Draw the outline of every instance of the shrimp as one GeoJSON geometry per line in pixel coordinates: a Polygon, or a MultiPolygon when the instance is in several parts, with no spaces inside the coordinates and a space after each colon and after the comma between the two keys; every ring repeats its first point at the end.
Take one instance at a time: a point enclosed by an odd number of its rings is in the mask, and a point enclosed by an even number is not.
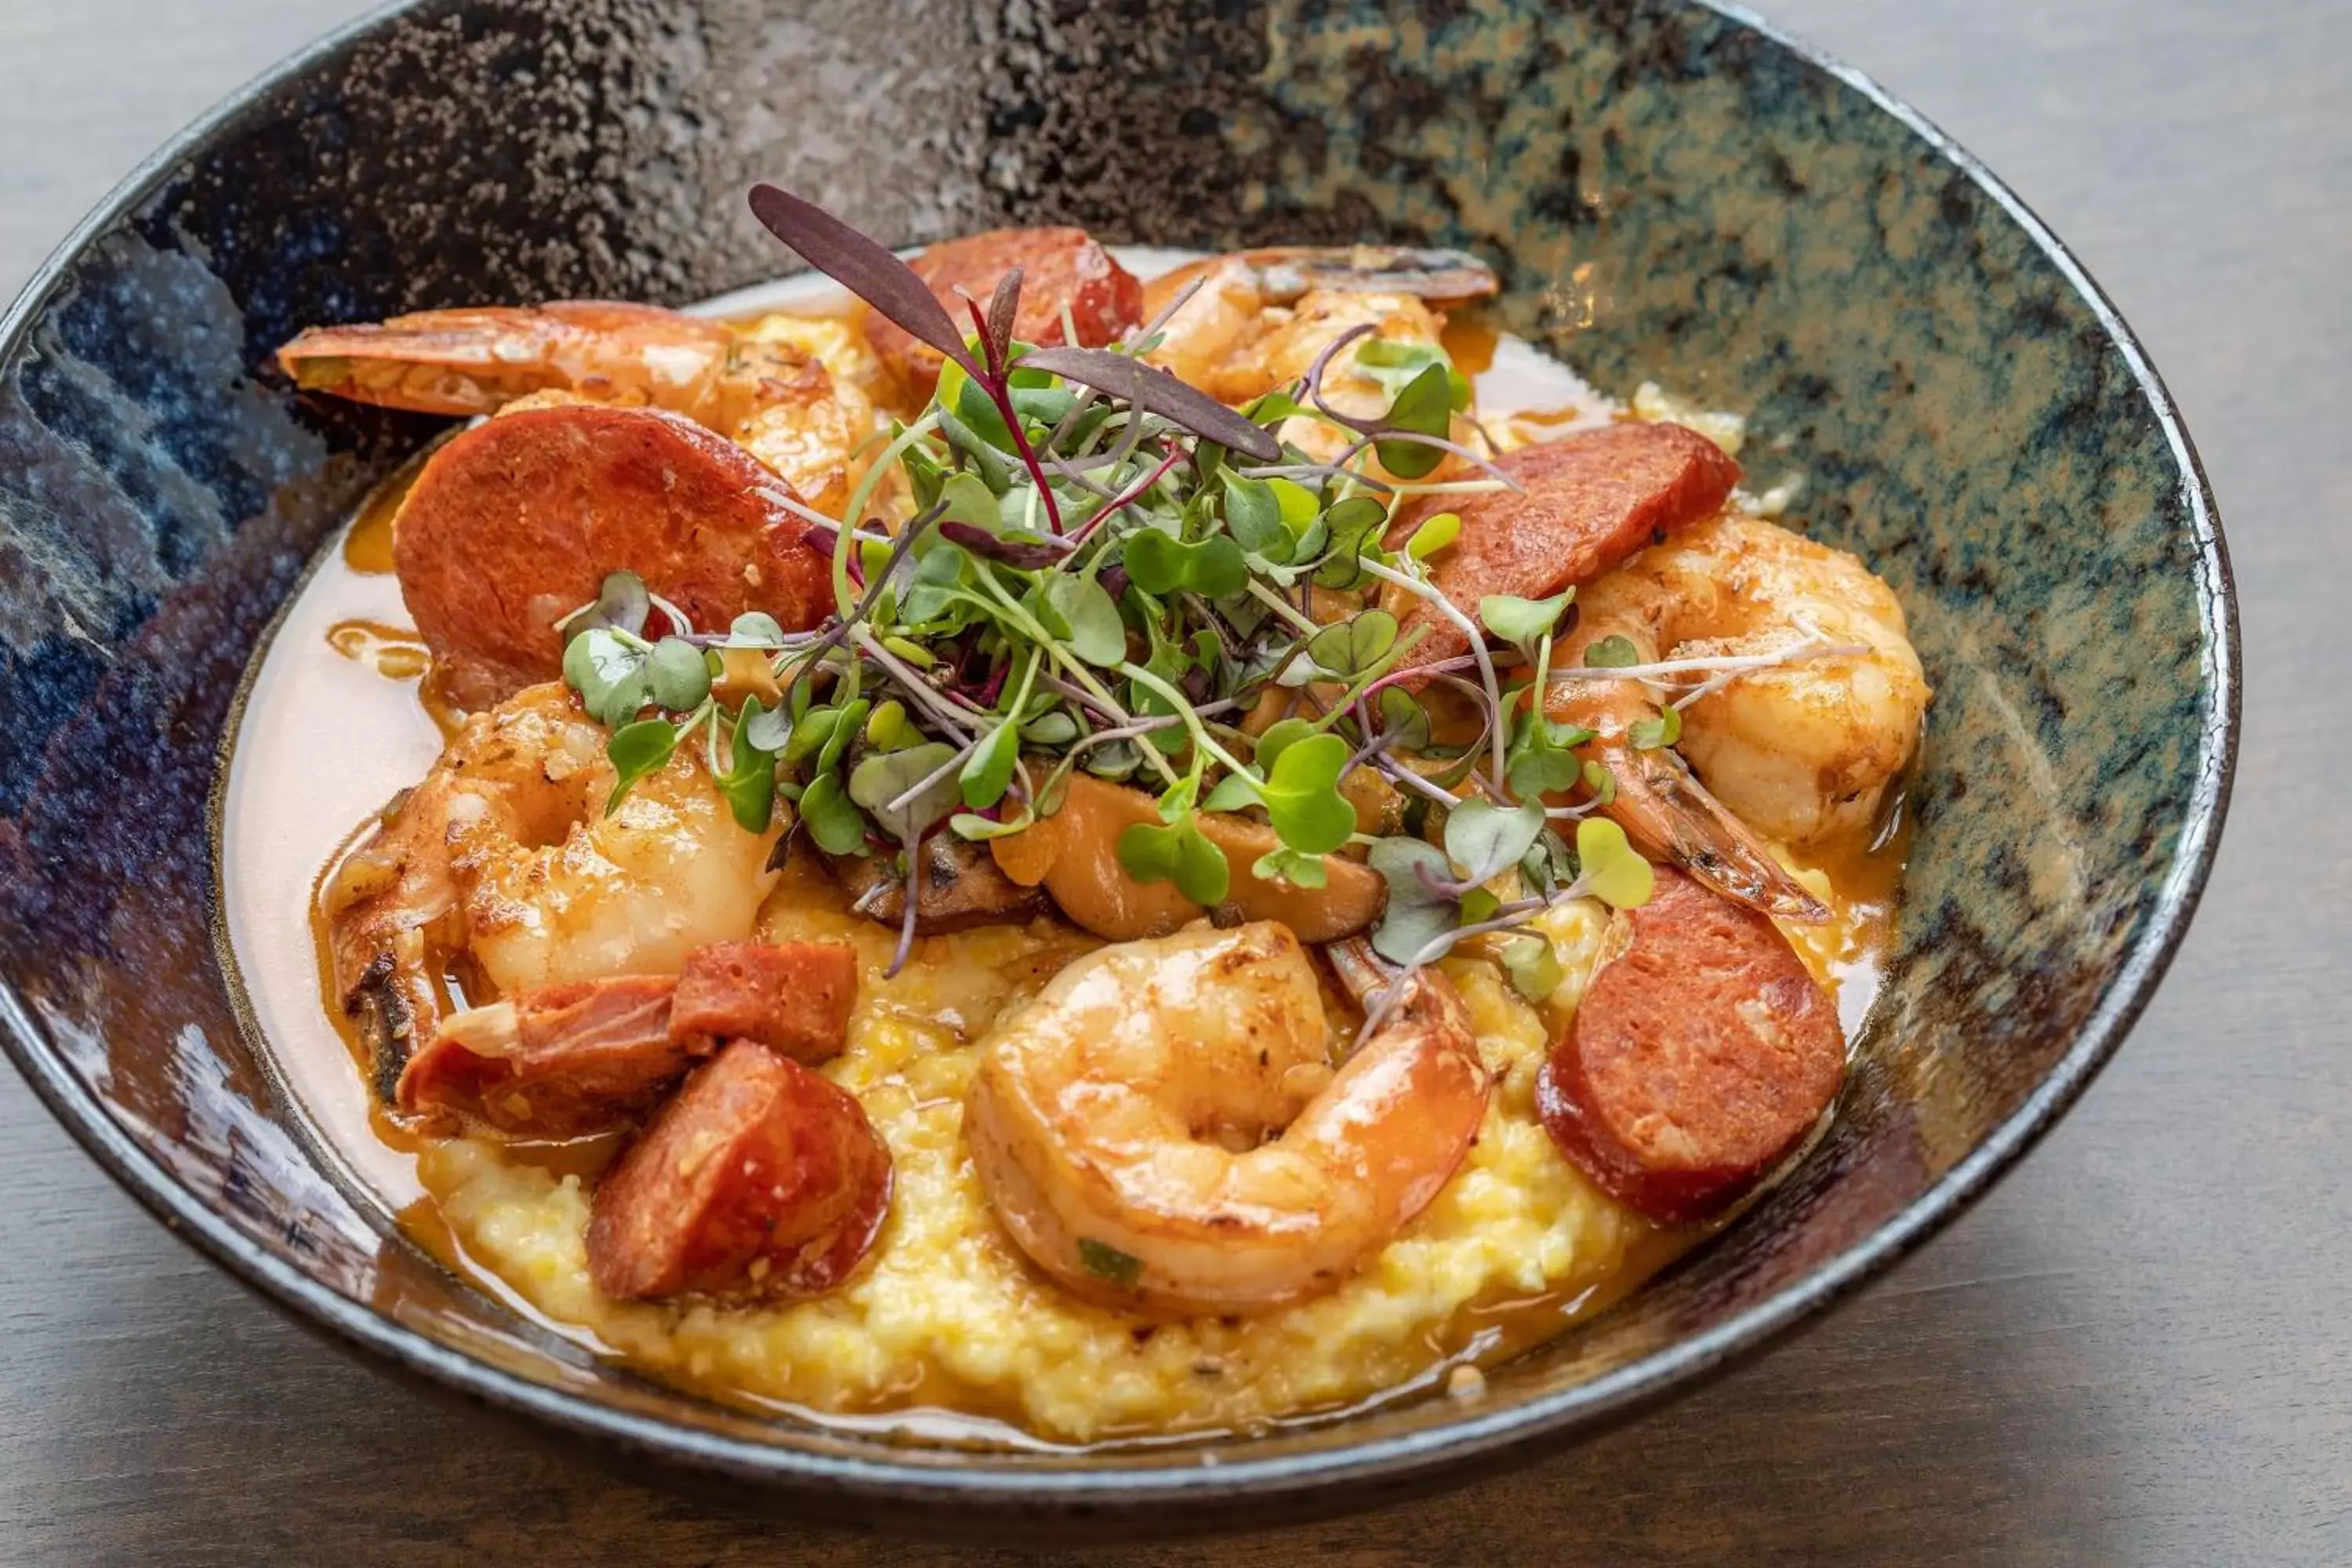
{"type": "Polygon", "coordinates": [[[309,328],[278,351],[278,362],[299,386],[383,406],[452,416],[487,416],[529,398],[528,407],[563,401],[653,407],[681,415],[743,446],[814,507],[833,515],[846,500],[860,476],[860,452],[876,429],[871,357],[840,356],[845,374],[836,376],[806,335],[759,331],[740,332],[724,323],[650,306],[612,301],[555,301],[535,307],[478,307],[413,313],[378,323],[309,328]]]}
{"type": "Polygon", "coordinates": [[[766,867],[778,829],[754,835],[736,825],[695,745],[686,745],[606,814],[616,774],[605,753],[606,735],[562,685],[540,685],[467,721],[421,783],[394,799],[379,827],[330,873],[321,890],[336,987],[346,1011],[361,1020],[381,1094],[389,1102],[407,1058],[435,1036],[450,1009],[444,978],[457,966],[505,996],[616,974],[676,974],[693,949],[750,936],[760,904],[778,875],[766,867]]]}
{"type": "Polygon", "coordinates": [[[1032,1260],[1075,1293],[1108,1304],[1177,1314],[1269,1310],[1335,1286],[1423,1209],[1454,1174],[1485,1117],[1490,1085],[1461,1001],[1443,976],[1422,971],[1356,1054],[1335,1072],[1317,973],[1288,927],[1262,921],[1223,931],[1199,923],[1171,936],[1105,947],[1070,965],[985,1041],[966,1114],[978,1173],[1009,1234],[1032,1260]]]}
{"type": "Polygon", "coordinates": [[[1855,559],[1759,519],[1727,511],[1642,552],[1580,590],[1578,625],[1559,648],[1562,664],[1582,664],[1594,642],[1622,636],[1641,660],[1771,657],[1814,637],[1840,651],[1744,670],[1682,711],[1681,752],[1632,745],[1631,726],[1657,713],[1646,686],[1634,680],[1567,681],[1554,687],[1547,710],[1599,731],[1586,753],[1612,770],[1618,792],[1608,811],[1635,838],[1740,902],[1782,918],[1822,919],[1821,908],[1781,868],[1759,834],[1801,845],[1864,827],[1915,754],[1930,692],[1893,592],[1855,559]]]}
{"type": "MultiPolygon", "coordinates": [[[[1359,325],[1372,327],[1371,337],[1393,342],[1438,344],[1446,307],[1491,295],[1498,285],[1491,268],[1461,252],[1360,247],[1347,249],[1289,248],[1240,252],[1190,264],[1152,281],[1144,293],[1147,320],[1168,309],[1198,279],[1201,286],[1161,323],[1161,343],[1144,357],[1225,403],[1240,405],[1300,378],[1333,341],[1359,325]]],[[[1391,394],[1359,363],[1361,343],[1335,354],[1320,384],[1332,406],[1353,416],[1370,418],[1387,410],[1391,394]]]]}

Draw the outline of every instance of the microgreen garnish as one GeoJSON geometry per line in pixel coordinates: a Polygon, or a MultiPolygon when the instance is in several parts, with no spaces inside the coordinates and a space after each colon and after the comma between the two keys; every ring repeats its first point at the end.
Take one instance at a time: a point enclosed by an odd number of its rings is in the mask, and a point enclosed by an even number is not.
{"type": "MultiPolygon", "coordinates": [[[[752,209],[786,245],[944,358],[931,404],[887,435],[837,519],[794,506],[832,565],[833,614],[803,631],[756,611],[708,633],[625,572],[559,623],[564,678],[611,734],[612,810],[690,742],[744,830],[770,831],[780,797],[824,855],[885,858],[902,880],[898,970],[910,954],[928,859],[943,835],[979,842],[1021,833],[1056,810],[1075,770],[1151,794],[1157,813],[1119,835],[1115,855],[1128,875],[1217,907],[1243,878],[1320,889],[1332,856],[1367,851],[1391,891],[1374,951],[1408,970],[1482,936],[1523,995],[1548,995],[1560,971],[1533,917],[1571,897],[1630,907],[1649,896],[1649,865],[1598,812],[1614,798],[1615,777],[1582,752],[1596,736],[1546,712],[1544,697],[1570,681],[1632,681],[1662,706],[1624,737],[1634,747],[1675,745],[1685,708],[1748,671],[1847,651],[1810,627],[1780,653],[1649,663],[1623,636],[1595,640],[1573,667],[1555,668],[1552,647],[1575,616],[1572,594],[1454,605],[1432,583],[1430,564],[1460,540],[1462,514],[1435,513],[1390,548],[1399,507],[1414,496],[1508,483],[1450,435],[1468,388],[1441,348],[1352,330],[1326,346],[1306,375],[1238,412],[1141,362],[1157,325],[1108,349],[1016,342],[1022,277],[1008,272],[988,299],[943,302],[888,250],[797,196],[761,185],[752,209]],[[1351,374],[1380,386],[1389,406],[1373,418],[1340,414],[1323,395],[1322,376],[1352,344],[1351,374]],[[1402,630],[1397,610],[1416,600],[1468,639],[1466,654],[1413,663],[1425,626],[1402,630]],[[1345,452],[1328,460],[1283,439],[1293,420],[1336,427],[1345,452]],[[1275,846],[1229,859],[1223,814],[1244,815],[1275,846]],[[1407,804],[1358,815],[1370,773],[1407,804]],[[1451,456],[1483,477],[1438,472],[1451,456]]],[[[1105,1279],[1130,1283],[1139,1265],[1115,1249],[1084,1241],[1080,1260],[1105,1279]]]]}
{"type": "Polygon", "coordinates": [[[754,214],[775,237],[814,268],[836,280],[890,321],[976,376],[980,374],[958,330],[928,286],[903,262],[866,235],[810,202],[764,183],[752,188],[749,201],[754,214]]]}
{"type": "Polygon", "coordinates": [[[1123,1289],[1132,1289],[1139,1280],[1142,1271],[1141,1260],[1105,1243],[1090,1238],[1081,1238],[1076,1245],[1080,1264],[1087,1272],[1123,1289]]]}

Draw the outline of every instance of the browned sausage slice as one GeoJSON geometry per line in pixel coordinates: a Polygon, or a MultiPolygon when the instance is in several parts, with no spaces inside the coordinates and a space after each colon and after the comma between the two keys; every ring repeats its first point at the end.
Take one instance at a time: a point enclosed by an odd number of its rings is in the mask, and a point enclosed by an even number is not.
{"type": "Polygon", "coordinates": [[[593,1197],[586,1244],[591,1277],[605,1295],[625,1299],[663,1298],[697,1291],[741,1300],[783,1300],[822,1293],[842,1284],[870,1247],[887,1215],[892,1181],[891,1160],[856,1099],[821,1076],[752,1041],[735,1040],[701,1068],[604,1177],[593,1197]]]}
{"type": "Polygon", "coordinates": [[[845,1049],[858,980],[856,952],[846,943],[741,941],[711,944],[688,953],[678,977],[670,1024],[674,1036],[754,1039],[800,1062],[814,1065],[845,1049]]]}
{"type": "MultiPolygon", "coordinates": [[[[1067,227],[997,229],[934,244],[908,263],[940,301],[959,331],[971,331],[970,310],[954,291],[959,286],[985,310],[1000,279],[1016,265],[1023,269],[1023,284],[1013,332],[1015,340],[1040,345],[1063,343],[1065,305],[1078,336],[1077,346],[1101,348],[1140,323],[1144,287],[1085,231],[1067,227]]],[[[943,361],[939,352],[878,315],[867,314],[867,335],[872,347],[912,394],[927,398],[934,389],[943,361]]]]}
{"type": "Polygon", "coordinates": [[[1655,1219],[1684,1222],[1715,1213],[1773,1167],[1804,1138],[1837,1092],[1846,1064],[1843,1035],[1830,998],[1771,921],[1662,867],[1651,903],[1622,915],[1612,940],[1624,945],[1594,973],[1566,1037],[1557,1044],[1538,1082],[1538,1107],[1549,1132],[1569,1158],[1611,1194],[1655,1219]]]}
{"type": "Polygon", "coordinates": [[[831,605],[825,559],[802,543],[807,526],[779,501],[784,484],[740,447],[686,418],[656,410],[577,404],[504,414],[453,438],[427,461],[395,520],[394,554],[404,601],[454,701],[477,710],[560,673],[562,646],[554,623],[595,595],[607,572],[632,570],[706,630],[725,628],[737,615],[761,609],[793,630],[814,626],[831,605]]]}
{"type": "Polygon", "coordinates": [[[397,1103],[410,1114],[453,1117],[517,1136],[566,1138],[625,1128],[641,1119],[713,1043],[709,1037],[681,1037],[672,1025],[673,980],[666,976],[623,976],[545,987],[448,1017],[432,1041],[410,1059],[398,1080],[397,1103]]]}
{"type": "MultiPolygon", "coordinates": [[[[1423,521],[1440,511],[1455,511],[1463,523],[1454,543],[1433,561],[1431,581],[1457,608],[1475,617],[1480,600],[1490,594],[1543,599],[1609,570],[1648,543],[1719,510],[1741,475],[1739,466],[1705,436],[1672,423],[1619,423],[1504,454],[1496,462],[1523,489],[1421,497],[1402,509],[1387,539],[1399,548],[1423,521]]],[[[1468,651],[1466,637],[1424,602],[1406,595],[1391,605],[1407,635],[1426,624],[1430,633],[1408,658],[1408,667],[1430,664],[1468,651]]]]}

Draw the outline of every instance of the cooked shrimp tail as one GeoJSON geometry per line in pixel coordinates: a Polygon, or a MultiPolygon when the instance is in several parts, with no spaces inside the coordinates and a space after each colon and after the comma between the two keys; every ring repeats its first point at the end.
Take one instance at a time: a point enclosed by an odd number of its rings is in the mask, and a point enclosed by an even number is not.
{"type": "Polygon", "coordinates": [[[1368,938],[1359,935],[1327,943],[1323,951],[1340,986],[1359,1006],[1370,1014],[1394,978],[1392,971],[1377,956],[1368,938]]]}
{"type": "Polygon", "coordinates": [[[299,386],[358,401],[419,412],[460,416],[486,415],[523,395],[544,391],[574,392],[604,401],[642,402],[686,413],[709,390],[727,361],[734,335],[725,325],[649,306],[611,301],[555,301],[536,307],[478,307],[412,313],[381,322],[309,328],[278,352],[279,363],[299,386]]]}
{"type": "Polygon", "coordinates": [[[871,353],[821,323],[796,330],[771,322],[743,333],[722,322],[636,303],[550,301],[537,307],[479,307],[420,312],[376,323],[309,328],[278,352],[280,364],[300,387],[369,404],[430,414],[472,416],[569,402],[658,409],[681,416],[740,445],[819,510],[838,509],[864,470],[858,456],[876,422],[866,384],[875,375],[871,353]]]}
{"type": "Polygon", "coordinates": [[[1671,749],[1639,750],[1624,745],[1598,746],[1616,782],[1616,795],[1604,811],[1646,853],[1671,861],[1733,900],[1772,917],[1810,923],[1827,921],[1830,911],[1783,868],[1763,839],[1717,800],[1671,749]]]}

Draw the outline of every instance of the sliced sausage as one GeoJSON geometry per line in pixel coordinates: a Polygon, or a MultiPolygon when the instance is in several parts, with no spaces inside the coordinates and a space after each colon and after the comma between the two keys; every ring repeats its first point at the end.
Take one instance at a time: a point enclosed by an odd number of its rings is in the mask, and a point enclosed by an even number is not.
{"type": "MultiPolygon", "coordinates": [[[[954,291],[959,286],[985,310],[1001,279],[1016,265],[1024,272],[1013,332],[1015,340],[1039,345],[1063,343],[1065,306],[1078,334],[1077,346],[1101,348],[1140,323],[1144,287],[1086,232],[1072,227],[997,229],[931,245],[908,264],[942,304],[959,331],[970,329],[970,309],[954,291]]],[[[928,399],[935,385],[944,359],[938,351],[878,315],[868,313],[867,336],[872,347],[912,395],[928,399]]]]}
{"type": "MultiPolygon", "coordinates": [[[[1541,599],[1600,575],[1644,546],[1720,509],[1740,477],[1739,466],[1706,437],[1679,425],[1621,422],[1505,454],[1495,461],[1522,489],[1421,497],[1402,508],[1387,541],[1398,549],[1428,517],[1451,510],[1463,520],[1458,538],[1432,563],[1431,583],[1462,611],[1475,616],[1481,598],[1494,594],[1541,599]]],[[[1468,651],[1467,637],[1425,602],[1397,590],[1391,606],[1407,636],[1425,624],[1430,631],[1407,661],[1408,668],[1429,664],[1468,651]]]]}
{"type": "Polygon", "coordinates": [[[802,542],[807,526],[784,506],[789,488],[740,447],[684,417],[656,410],[577,404],[507,413],[449,440],[424,467],[395,520],[394,554],[404,597],[419,633],[435,654],[445,691],[460,705],[477,710],[560,673],[562,645],[554,623],[596,595],[606,573],[631,570],[703,628],[724,627],[739,614],[761,609],[793,630],[814,626],[831,605],[825,558],[802,542]]]}
{"type": "Polygon", "coordinates": [[[566,1138],[625,1128],[644,1117],[713,1043],[709,1036],[682,1035],[672,1026],[673,980],[667,976],[622,976],[549,986],[447,1017],[431,1042],[410,1058],[397,1083],[397,1103],[406,1112],[479,1123],[515,1136],[566,1138]]]}
{"type": "Polygon", "coordinates": [[[674,1034],[724,1038],[749,1037],[804,1064],[819,1063],[844,1050],[857,989],[857,966],[854,950],[845,943],[741,941],[711,944],[688,954],[677,980],[670,1026],[674,1034]]]}
{"type": "Polygon", "coordinates": [[[591,1276],[600,1290],[617,1299],[648,1299],[704,1292],[734,1300],[786,1300],[822,1293],[842,1284],[870,1247],[887,1215],[892,1181],[891,1158],[855,1098],[821,1076],[754,1042],[736,1039],[694,1076],[602,1180],[593,1197],[586,1246],[591,1276]]]}
{"type": "Polygon", "coordinates": [[[1621,915],[1611,941],[1620,949],[1599,968],[1538,1080],[1538,1106],[1547,1129],[1565,1154],[1608,1193],[1654,1218],[1676,1222],[1701,1218],[1723,1207],[1790,1153],[1812,1128],[1841,1086],[1845,1062],[1844,1042],[1833,1003],[1771,921],[1661,867],[1651,903],[1621,915]]]}

